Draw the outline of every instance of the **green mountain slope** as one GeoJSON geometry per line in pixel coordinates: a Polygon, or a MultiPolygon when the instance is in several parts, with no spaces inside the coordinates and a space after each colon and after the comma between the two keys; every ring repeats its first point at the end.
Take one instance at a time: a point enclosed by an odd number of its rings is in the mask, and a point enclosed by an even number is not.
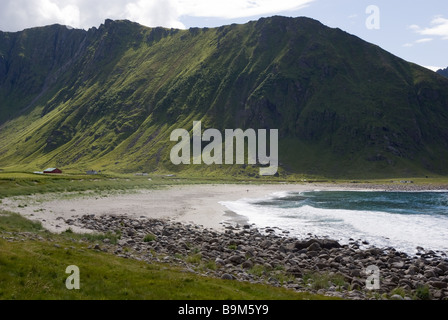
{"type": "Polygon", "coordinates": [[[99,29],[71,30],[58,25],[12,33],[0,33],[0,167],[34,170],[52,166],[82,170],[89,168],[119,172],[149,171],[174,172],[198,171],[202,174],[252,174],[259,171],[251,166],[173,166],[169,158],[171,148],[176,144],[169,140],[171,132],[178,128],[192,129],[193,120],[202,120],[204,128],[279,129],[281,173],[291,172],[340,177],[374,177],[437,174],[448,174],[446,161],[448,154],[448,80],[428,70],[400,59],[377,47],[338,29],[329,28],[312,19],[273,17],[241,25],[231,25],[218,28],[181,30],[145,27],[128,21],[107,21],[99,29]]]}

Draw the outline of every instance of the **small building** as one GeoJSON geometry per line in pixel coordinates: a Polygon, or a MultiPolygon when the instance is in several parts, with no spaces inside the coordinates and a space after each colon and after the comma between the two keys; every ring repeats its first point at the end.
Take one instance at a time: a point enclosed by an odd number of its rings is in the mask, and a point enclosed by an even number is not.
{"type": "Polygon", "coordinates": [[[90,170],[85,173],[88,175],[98,175],[98,172],[94,170],[90,170]]]}
{"type": "Polygon", "coordinates": [[[45,172],[42,173],[47,174],[60,174],[63,172],[60,169],[56,168],[49,168],[43,171],[45,172]]]}
{"type": "Polygon", "coordinates": [[[146,173],[136,173],[135,176],[147,176],[150,174],[146,173]]]}

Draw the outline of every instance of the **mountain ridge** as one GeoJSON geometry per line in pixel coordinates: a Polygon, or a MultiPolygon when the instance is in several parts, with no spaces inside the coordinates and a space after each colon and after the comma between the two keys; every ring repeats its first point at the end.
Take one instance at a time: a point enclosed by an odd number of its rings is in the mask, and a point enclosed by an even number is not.
{"type": "Polygon", "coordinates": [[[448,78],[448,67],[444,69],[440,69],[436,72],[439,74],[443,76],[448,78]]]}
{"type": "Polygon", "coordinates": [[[193,120],[203,120],[204,126],[223,130],[229,128],[279,129],[281,171],[332,176],[446,174],[443,158],[448,154],[448,133],[443,120],[448,118],[448,81],[421,67],[410,63],[341,30],[326,27],[316,20],[305,18],[288,18],[275,16],[239,25],[183,30],[145,27],[125,20],[116,21],[108,20],[98,28],[79,30],[57,25],[30,29],[16,33],[0,33],[0,137],[0,167],[17,166],[24,168],[55,166],[84,169],[94,167],[99,169],[123,172],[144,171],[188,172],[193,169],[208,174],[254,174],[257,169],[250,166],[175,167],[169,162],[169,134],[176,128],[191,130],[193,120]]]}

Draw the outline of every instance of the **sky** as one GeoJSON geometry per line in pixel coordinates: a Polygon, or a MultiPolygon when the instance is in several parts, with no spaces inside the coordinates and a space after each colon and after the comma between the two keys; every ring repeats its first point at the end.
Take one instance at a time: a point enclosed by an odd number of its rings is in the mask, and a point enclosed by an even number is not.
{"type": "Polygon", "coordinates": [[[107,19],[128,19],[149,27],[163,26],[168,28],[215,27],[236,23],[244,23],[264,17],[279,15],[291,17],[306,16],[317,20],[330,27],[339,28],[377,45],[404,59],[435,70],[448,67],[448,1],[443,0],[260,0],[81,0],[0,0],[0,31],[13,32],[29,28],[57,23],[87,30],[92,27],[98,27],[107,19]]]}

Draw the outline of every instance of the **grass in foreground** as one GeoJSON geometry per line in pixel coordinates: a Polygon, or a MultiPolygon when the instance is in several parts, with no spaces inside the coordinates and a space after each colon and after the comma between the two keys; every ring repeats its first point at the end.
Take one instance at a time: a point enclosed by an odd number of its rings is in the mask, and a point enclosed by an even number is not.
{"type": "Polygon", "coordinates": [[[0,216],[0,300],[130,300],[209,300],[279,300],[326,299],[325,297],[303,293],[297,293],[289,290],[263,285],[238,282],[204,277],[186,272],[178,267],[165,264],[150,264],[139,261],[129,260],[88,248],[92,243],[75,240],[70,233],[55,235],[43,230],[40,224],[27,220],[16,214],[2,212],[0,216]],[[77,265],[80,270],[81,289],[71,291],[66,289],[65,282],[69,275],[64,272],[69,265],[77,265]],[[8,241],[13,236],[15,241],[8,241]]]}

